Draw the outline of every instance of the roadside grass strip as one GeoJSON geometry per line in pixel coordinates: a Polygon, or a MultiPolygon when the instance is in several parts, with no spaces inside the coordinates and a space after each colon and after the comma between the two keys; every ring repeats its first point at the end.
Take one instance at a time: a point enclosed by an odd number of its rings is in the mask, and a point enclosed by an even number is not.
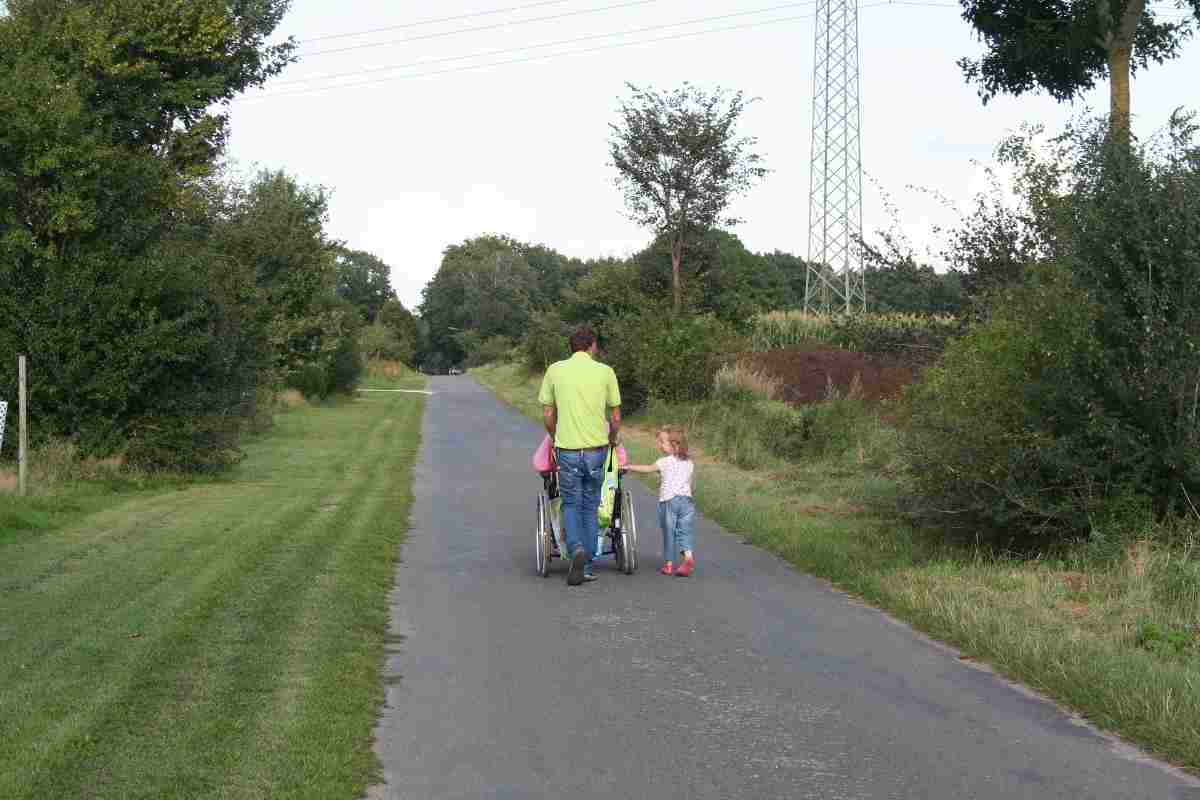
{"type": "MultiPolygon", "coordinates": [[[[107,504],[87,494],[74,513],[32,513],[26,530],[0,533],[0,745],[0,798],[358,798],[375,776],[370,734],[383,693],[380,677],[393,568],[405,529],[424,398],[413,394],[371,393],[350,400],[296,408],[278,418],[275,428],[247,446],[247,458],[230,478],[177,489],[110,496],[107,504]]],[[[395,381],[394,388],[421,389],[421,381],[395,381]]]]}
{"type": "MultiPolygon", "coordinates": [[[[947,544],[902,522],[887,519],[885,509],[896,504],[896,481],[848,457],[744,469],[715,460],[704,453],[704,430],[693,430],[697,503],[702,512],[734,534],[912,624],[916,628],[959,649],[962,659],[980,662],[1077,711],[1088,720],[1193,773],[1200,774],[1200,651],[1190,650],[1152,652],[1139,644],[1151,619],[1159,629],[1189,631],[1193,642],[1200,640],[1200,606],[1192,599],[1164,603],[1160,578],[1146,563],[1153,557],[1147,544],[1110,566],[1020,560],[947,544]]],[[[473,369],[471,375],[516,409],[539,422],[541,411],[536,402],[537,381],[516,364],[473,369]]],[[[654,459],[652,420],[636,416],[622,429],[626,447],[633,461],[646,464],[654,459]]],[[[703,542],[698,542],[698,558],[703,564],[703,542]]]]}

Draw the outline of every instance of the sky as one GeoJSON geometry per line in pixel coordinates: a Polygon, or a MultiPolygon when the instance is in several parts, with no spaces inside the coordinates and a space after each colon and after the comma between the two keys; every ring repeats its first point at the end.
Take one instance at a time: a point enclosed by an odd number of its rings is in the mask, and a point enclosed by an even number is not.
{"type": "MultiPolygon", "coordinates": [[[[628,221],[608,155],[609,126],[628,82],[669,91],[686,81],[707,88],[726,87],[756,98],[743,115],[739,132],[756,138],[771,174],[730,208],[744,222],[733,230],[753,251],[807,254],[814,20],[812,3],[775,0],[295,0],[277,35],[298,39],[301,61],[232,104],[229,155],[238,172],[277,168],[330,191],[329,235],[380,257],[392,267],[392,283],[405,306],[415,309],[447,246],[486,233],[504,234],[581,258],[628,255],[647,245],[652,234],[628,221]]],[[[1059,104],[1044,95],[996,98],[985,106],[954,62],[982,51],[956,6],[944,0],[905,4],[863,0],[859,17],[865,233],[898,226],[919,249],[935,246],[934,226],[952,225],[973,194],[987,187],[984,169],[1002,138],[1028,122],[1055,131],[1083,111],[1107,112],[1106,83],[1074,104],[1059,104]],[[885,209],[886,197],[896,206],[894,221],[885,209]]],[[[1135,133],[1145,137],[1162,128],[1176,107],[1200,109],[1200,39],[1185,43],[1181,58],[1137,75],[1132,88],[1135,133]]]]}

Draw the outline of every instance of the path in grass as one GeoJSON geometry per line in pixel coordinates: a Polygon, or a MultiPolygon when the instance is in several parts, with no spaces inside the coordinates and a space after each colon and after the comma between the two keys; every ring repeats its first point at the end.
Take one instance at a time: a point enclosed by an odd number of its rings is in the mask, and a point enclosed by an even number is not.
{"type": "MultiPolygon", "coordinates": [[[[122,498],[61,528],[0,537],[0,798],[357,798],[374,769],[369,735],[382,689],[378,670],[386,631],[386,599],[410,501],[410,476],[425,399],[417,394],[373,393],[327,406],[298,408],[280,417],[274,429],[248,447],[248,457],[229,480],[122,498]]],[[[395,388],[422,388],[418,381],[395,388]]]]}
{"type": "Polygon", "coordinates": [[[534,497],[542,483],[529,469],[529,455],[542,437],[538,425],[498,402],[468,376],[434,379],[414,481],[412,524],[393,598],[393,632],[402,644],[386,665],[393,680],[377,736],[386,782],[372,790],[372,798],[797,798],[975,798],[981,800],[1064,798],[1185,798],[1197,783],[1120,747],[1049,703],[957,659],[954,654],[726,532],[705,518],[697,527],[698,574],[685,580],[658,576],[654,496],[634,484],[643,566],[635,576],[619,575],[605,559],[598,583],[567,589],[561,561],[548,580],[534,575],[534,497]]]}

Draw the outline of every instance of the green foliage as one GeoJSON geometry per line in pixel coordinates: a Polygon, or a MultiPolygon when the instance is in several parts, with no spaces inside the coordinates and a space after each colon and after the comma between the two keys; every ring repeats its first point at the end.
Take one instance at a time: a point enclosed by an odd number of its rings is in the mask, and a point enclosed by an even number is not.
{"type": "Polygon", "coordinates": [[[336,255],[337,293],[358,309],[365,322],[373,323],[386,303],[396,298],[390,283],[390,267],[379,258],[367,252],[347,249],[339,246],[335,248],[336,255]]]}
{"type": "MultiPolygon", "coordinates": [[[[0,352],[30,355],[33,440],[74,439],[85,456],[125,450],[133,463],[151,466],[206,468],[234,459],[239,420],[253,416],[258,346],[246,323],[254,279],[240,264],[214,259],[212,206],[207,184],[226,134],[220,103],[277,73],[287,61],[292,45],[265,46],[287,4],[270,0],[237,8],[215,0],[155,2],[140,0],[69,3],[18,0],[0,22],[0,196],[0,352]]],[[[0,394],[11,396],[16,377],[7,357],[0,366],[0,394]]]]}
{"type": "Polygon", "coordinates": [[[393,330],[380,322],[376,322],[363,328],[359,341],[359,348],[365,358],[370,359],[381,359],[405,362],[411,357],[411,351],[402,351],[399,338],[393,330]]]}
{"type": "Polygon", "coordinates": [[[987,527],[1026,545],[1039,546],[1058,536],[1080,536],[1119,505],[1148,504],[1159,518],[1183,512],[1187,495],[1200,496],[1200,422],[1196,410],[1200,372],[1196,352],[1200,338],[1200,157],[1191,142],[1191,127],[1178,120],[1161,148],[1130,151],[1107,142],[1097,127],[1063,137],[1051,164],[1033,157],[1032,149],[1017,140],[1008,149],[1030,194],[1029,204],[1046,236],[1043,260],[1024,267],[1022,285],[995,296],[986,321],[950,347],[943,360],[910,395],[912,412],[909,454],[913,482],[927,509],[954,528],[972,532],[987,527]]]}
{"type": "MultiPolygon", "coordinates": [[[[681,251],[682,309],[689,313],[710,314],[731,325],[742,329],[751,316],[762,311],[792,307],[803,302],[804,261],[780,252],[767,256],[750,252],[736,236],[721,230],[710,230],[684,240],[681,251]]],[[[668,237],[660,236],[632,259],[636,270],[636,283],[642,295],[653,300],[642,305],[643,309],[655,306],[667,307],[672,285],[672,240],[668,237]]]]}
{"type": "MultiPolygon", "coordinates": [[[[1059,101],[1069,101],[1094,88],[1096,81],[1106,77],[1127,87],[1130,73],[1178,56],[1181,44],[1192,33],[1192,22],[1163,19],[1143,0],[1132,0],[1122,5],[1094,2],[1064,4],[1037,0],[961,0],[965,18],[985,44],[985,52],[979,59],[961,59],[958,63],[968,81],[978,84],[984,102],[1002,93],[1017,96],[1040,88],[1059,101]]],[[[1189,7],[1200,18],[1200,0],[1186,0],[1180,7],[1189,7]]],[[[1113,113],[1128,116],[1130,108],[1113,108],[1113,113]]]]}
{"type": "Polygon", "coordinates": [[[635,262],[610,259],[605,259],[587,264],[586,270],[578,282],[563,293],[563,318],[571,324],[595,324],[600,320],[640,313],[657,306],[657,302],[643,290],[639,268],[635,262]]]}
{"type": "Polygon", "coordinates": [[[393,296],[384,303],[375,322],[384,327],[395,340],[394,358],[410,366],[418,364],[418,356],[425,347],[422,326],[415,316],[403,306],[399,300],[393,296]]]}
{"type": "Polygon", "coordinates": [[[864,274],[870,309],[877,314],[907,314],[925,316],[959,316],[963,312],[965,301],[960,273],[953,271],[939,274],[929,265],[919,263],[909,247],[898,236],[888,233],[883,236],[882,246],[865,246],[864,274]]]}
{"type": "Polygon", "coordinates": [[[535,312],[532,316],[522,341],[522,348],[525,365],[530,373],[544,372],[549,365],[569,356],[569,328],[556,313],[548,312],[535,312]]]}
{"type": "Polygon", "coordinates": [[[1138,625],[1135,640],[1137,646],[1161,657],[1178,657],[1191,655],[1200,650],[1200,642],[1194,632],[1187,629],[1145,621],[1138,625]]]}
{"type": "Polygon", "coordinates": [[[315,297],[307,313],[301,320],[286,320],[291,332],[286,342],[287,350],[292,357],[285,375],[286,385],[301,391],[306,397],[322,399],[332,394],[352,390],[363,372],[364,364],[359,342],[363,326],[357,309],[336,295],[326,294],[315,297]]]}
{"type": "Polygon", "coordinates": [[[458,333],[472,330],[481,340],[496,336],[519,338],[527,325],[533,308],[533,298],[537,290],[537,275],[524,254],[525,247],[507,237],[483,236],[446,248],[437,273],[424,289],[420,315],[429,327],[429,349],[439,354],[439,359],[450,364],[462,364],[466,355],[458,333]]]}
{"type": "Polygon", "coordinates": [[[650,396],[671,402],[687,399],[698,400],[708,396],[722,357],[740,348],[740,343],[729,326],[710,316],[699,316],[672,318],[658,313],[607,320],[601,332],[605,342],[606,358],[617,374],[621,387],[623,409],[633,411],[643,406],[650,396]]]}
{"type": "Polygon", "coordinates": [[[502,336],[494,336],[484,340],[480,340],[465,350],[467,354],[464,366],[469,367],[478,367],[486,364],[497,363],[507,360],[511,355],[515,345],[512,339],[502,336]]]}

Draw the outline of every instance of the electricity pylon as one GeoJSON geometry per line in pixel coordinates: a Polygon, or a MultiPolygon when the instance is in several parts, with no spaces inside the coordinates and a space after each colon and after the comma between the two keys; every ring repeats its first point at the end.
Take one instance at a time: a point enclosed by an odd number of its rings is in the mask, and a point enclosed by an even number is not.
{"type": "Polygon", "coordinates": [[[805,296],[805,311],[866,311],[866,292],[860,244],[862,226],[861,116],[859,90],[858,0],[817,0],[816,17],[810,185],[810,224],[805,296]]]}

